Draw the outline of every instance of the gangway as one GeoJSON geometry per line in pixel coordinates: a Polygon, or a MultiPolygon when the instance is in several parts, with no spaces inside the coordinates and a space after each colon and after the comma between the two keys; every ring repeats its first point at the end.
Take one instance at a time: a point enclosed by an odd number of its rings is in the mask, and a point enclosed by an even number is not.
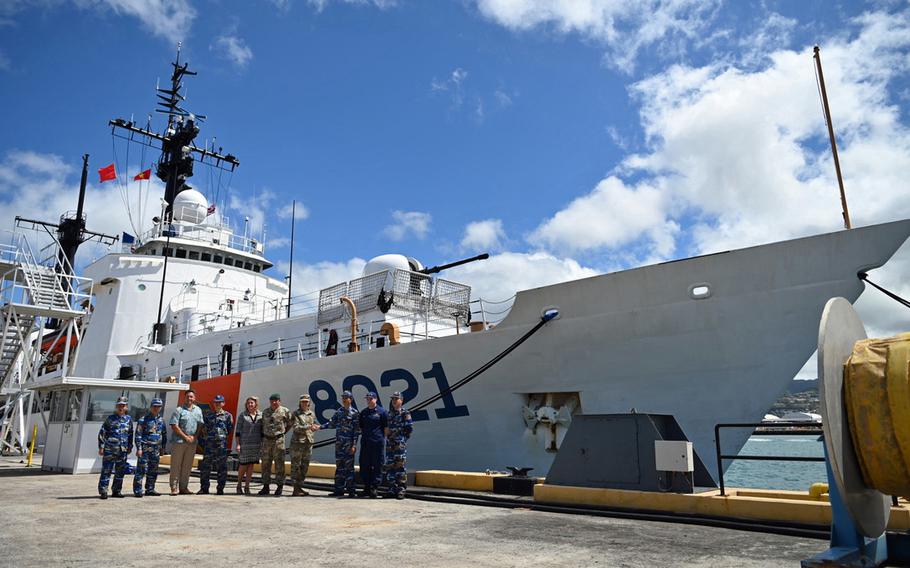
{"type": "Polygon", "coordinates": [[[0,245],[0,320],[0,403],[0,453],[14,452],[25,453],[26,418],[32,403],[32,392],[28,387],[33,384],[52,353],[63,352],[62,372],[66,373],[76,362],[81,331],[81,320],[88,313],[92,291],[92,279],[76,276],[57,239],[51,234],[50,256],[42,261],[37,259],[24,235],[15,232],[10,245],[0,245]],[[51,321],[58,331],[52,345],[42,348],[45,330],[51,321]]]}

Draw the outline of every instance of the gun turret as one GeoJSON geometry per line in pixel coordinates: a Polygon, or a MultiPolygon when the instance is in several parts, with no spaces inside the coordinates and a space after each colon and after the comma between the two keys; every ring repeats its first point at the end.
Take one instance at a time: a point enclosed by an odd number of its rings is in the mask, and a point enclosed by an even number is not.
{"type": "Polygon", "coordinates": [[[488,259],[490,255],[487,252],[473,257],[445,264],[422,269],[423,270],[416,271],[428,275],[435,274],[447,269],[462,265],[468,263],[476,261],[488,259]]]}

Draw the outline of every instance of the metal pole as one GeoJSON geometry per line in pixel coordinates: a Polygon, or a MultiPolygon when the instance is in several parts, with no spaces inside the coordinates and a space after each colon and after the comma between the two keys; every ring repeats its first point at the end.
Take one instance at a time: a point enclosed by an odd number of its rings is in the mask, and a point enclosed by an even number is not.
{"type": "Polygon", "coordinates": [[[842,213],[845,229],[852,229],[839,160],[834,132],[821,63],[819,46],[814,46],[814,58],[816,62],[821,94],[830,141],[837,178],[839,186],[842,205],[842,213]]]}
{"type": "Polygon", "coordinates": [[[725,490],[723,476],[723,469],[721,453],[720,436],[720,425],[716,424],[714,429],[715,435],[716,456],[718,471],[718,478],[721,496],[725,496],[725,490]]]}
{"type": "Polygon", "coordinates": [[[296,200],[292,200],[292,225],[289,262],[288,285],[287,318],[290,318],[292,291],[293,260],[295,232],[296,218],[296,200]]]}
{"type": "Polygon", "coordinates": [[[169,243],[172,230],[169,222],[166,237],[166,245],[163,252],[164,256],[164,262],[162,279],[156,323],[161,325],[161,318],[163,303],[164,290],[166,282],[166,276],[168,260],[170,249],[169,243]]]}
{"type": "Polygon", "coordinates": [[[33,428],[31,439],[30,441],[26,467],[31,467],[32,465],[33,458],[36,441],[38,429],[37,423],[33,428]]]}

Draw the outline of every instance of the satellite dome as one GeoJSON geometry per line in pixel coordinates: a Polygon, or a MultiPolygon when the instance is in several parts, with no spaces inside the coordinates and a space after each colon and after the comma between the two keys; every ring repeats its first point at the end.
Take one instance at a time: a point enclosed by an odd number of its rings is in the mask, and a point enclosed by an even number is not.
{"type": "Polygon", "coordinates": [[[361,275],[365,276],[387,270],[398,269],[411,270],[407,257],[399,254],[385,254],[374,258],[367,262],[361,275]]]}
{"type": "Polygon", "coordinates": [[[179,221],[196,224],[202,223],[207,216],[208,204],[207,200],[203,194],[194,189],[188,189],[179,193],[174,200],[172,208],[174,221],[179,221]]]}

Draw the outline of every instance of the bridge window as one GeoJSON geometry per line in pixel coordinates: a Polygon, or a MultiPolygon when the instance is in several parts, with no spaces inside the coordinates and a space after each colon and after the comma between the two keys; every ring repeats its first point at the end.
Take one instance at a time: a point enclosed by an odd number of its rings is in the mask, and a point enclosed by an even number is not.
{"type": "Polygon", "coordinates": [[[186,249],[178,248],[176,252],[176,257],[179,258],[185,258],[187,257],[187,253],[186,249]]]}
{"type": "Polygon", "coordinates": [[[252,263],[248,262],[245,262],[244,265],[244,269],[248,270],[252,270],[252,263]]]}
{"type": "Polygon", "coordinates": [[[254,272],[259,273],[261,270],[261,266],[257,264],[253,266],[253,268],[254,272]]]}
{"type": "Polygon", "coordinates": [[[223,257],[220,255],[216,255],[218,254],[214,255],[214,259],[213,262],[217,264],[222,264],[223,260],[223,257]]]}
{"type": "Polygon", "coordinates": [[[199,256],[200,256],[198,251],[189,251],[188,256],[189,259],[195,260],[199,260],[199,256]]]}
{"type": "Polygon", "coordinates": [[[203,252],[201,255],[201,260],[206,262],[210,262],[212,258],[212,254],[203,252]]]}

